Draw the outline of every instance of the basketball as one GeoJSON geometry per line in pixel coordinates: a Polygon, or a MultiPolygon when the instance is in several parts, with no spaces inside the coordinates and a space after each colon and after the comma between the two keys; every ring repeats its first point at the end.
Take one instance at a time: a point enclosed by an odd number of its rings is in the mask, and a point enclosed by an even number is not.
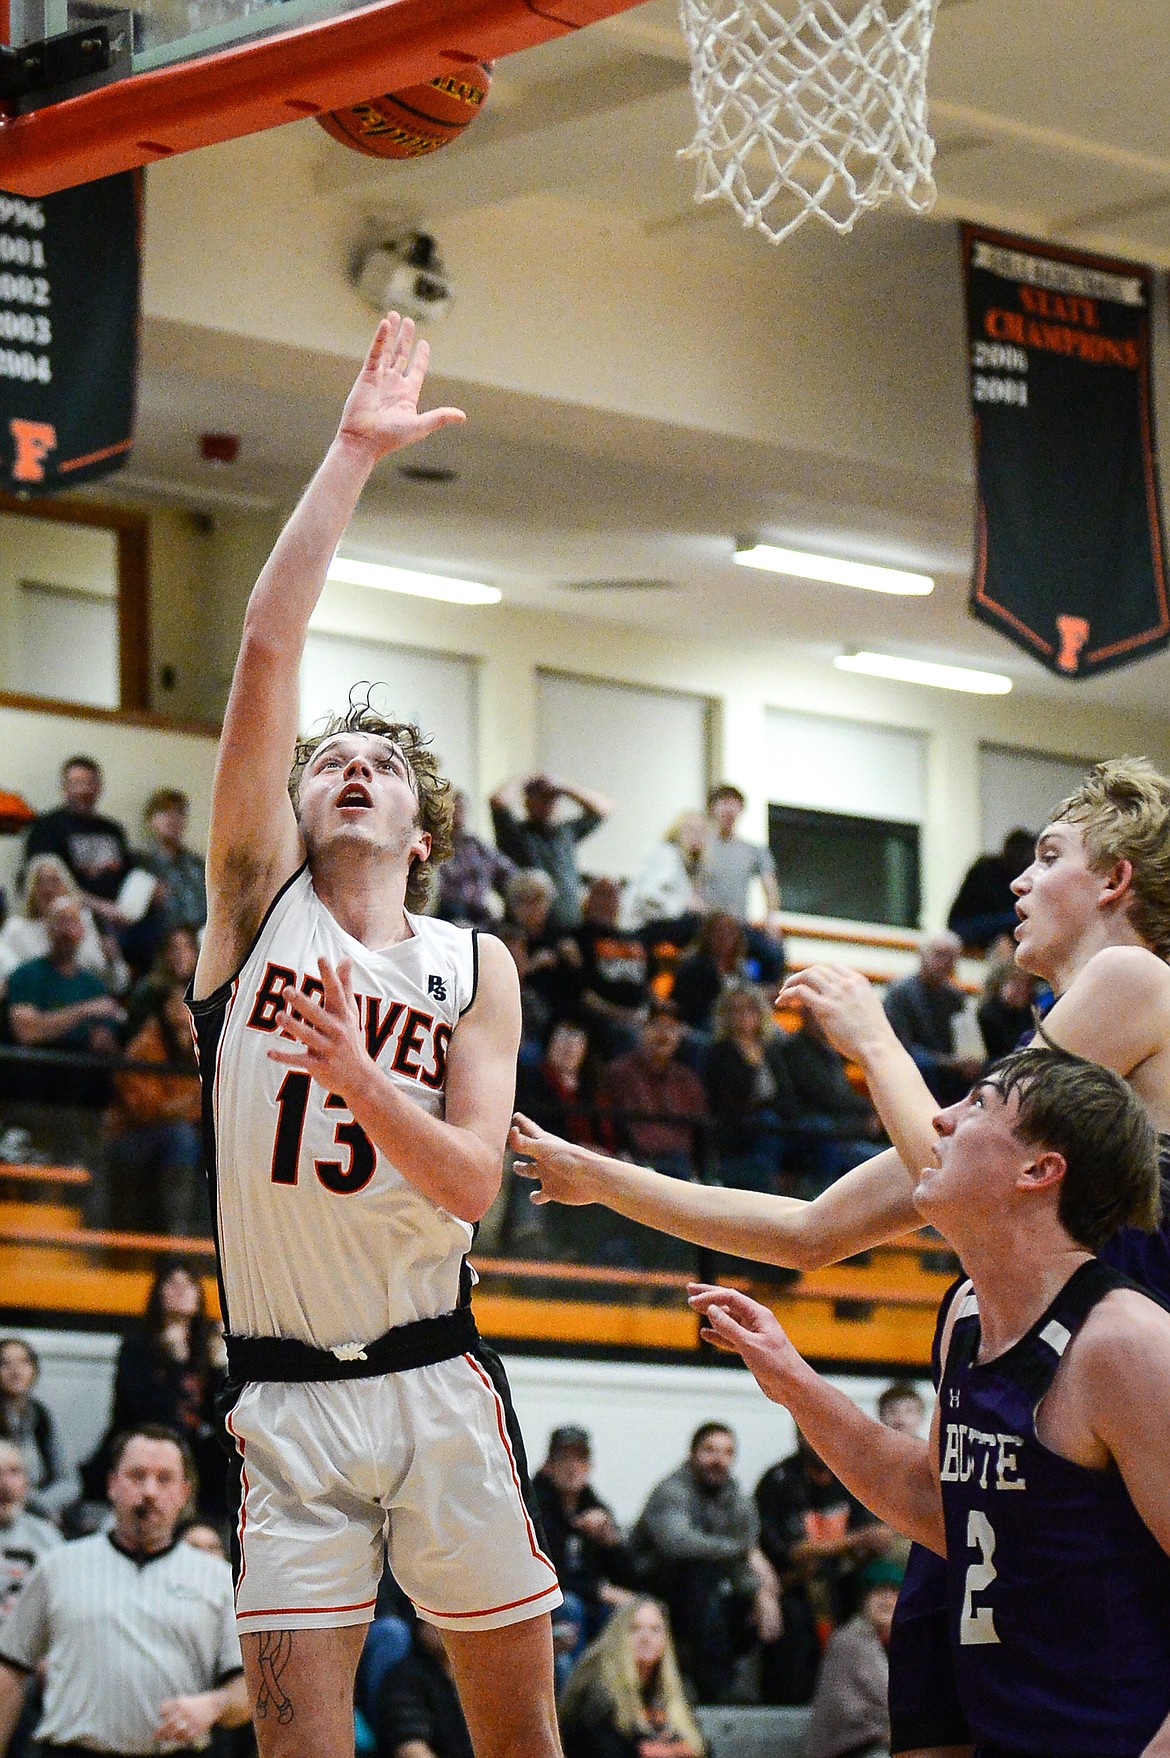
{"type": "Polygon", "coordinates": [[[481,111],[491,85],[490,64],[470,62],[461,67],[395,93],[384,94],[316,118],[333,138],[366,155],[392,160],[410,159],[428,154],[454,141],[481,111]]]}

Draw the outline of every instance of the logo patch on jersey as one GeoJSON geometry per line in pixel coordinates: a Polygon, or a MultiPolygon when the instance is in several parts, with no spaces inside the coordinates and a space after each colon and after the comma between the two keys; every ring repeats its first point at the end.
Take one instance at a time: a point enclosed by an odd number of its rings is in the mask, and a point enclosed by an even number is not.
{"type": "Polygon", "coordinates": [[[427,995],[433,999],[446,1001],[447,997],[445,979],[432,974],[427,978],[427,995]]]}

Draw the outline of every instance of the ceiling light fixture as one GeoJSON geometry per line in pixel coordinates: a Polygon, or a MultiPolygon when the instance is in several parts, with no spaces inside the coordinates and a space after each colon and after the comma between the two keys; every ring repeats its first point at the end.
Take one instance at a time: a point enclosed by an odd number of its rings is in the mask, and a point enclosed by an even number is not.
{"type": "Polygon", "coordinates": [[[934,581],[930,576],[882,566],[862,563],[759,543],[746,541],[736,546],[734,561],[738,564],[797,577],[897,595],[928,595],[933,591],[934,581]]]}
{"type": "Polygon", "coordinates": [[[329,581],[363,586],[463,605],[483,605],[500,603],[502,596],[500,589],[485,584],[353,559],[334,555],[326,577],[329,581]]]}
{"type": "Polygon", "coordinates": [[[883,678],[976,694],[1001,695],[1009,693],[1013,687],[1011,678],[1005,675],[974,669],[862,651],[857,653],[840,655],[832,661],[838,669],[883,678]]]}

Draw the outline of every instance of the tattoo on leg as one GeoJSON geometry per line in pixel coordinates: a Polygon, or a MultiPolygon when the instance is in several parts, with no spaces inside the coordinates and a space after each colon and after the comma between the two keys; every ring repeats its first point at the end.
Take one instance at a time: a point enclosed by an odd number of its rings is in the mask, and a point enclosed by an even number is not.
{"type": "Polygon", "coordinates": [[[271,1707],[279,1724],[286,1725],[294,1719],[294,1704],[278,1682],[292,1656],[293,1634],[290,1630],[259,1633],[258,1663],[263,1683],[256,1699],[256,1714],[258,1719],[266,1719],[271,1707]]]}

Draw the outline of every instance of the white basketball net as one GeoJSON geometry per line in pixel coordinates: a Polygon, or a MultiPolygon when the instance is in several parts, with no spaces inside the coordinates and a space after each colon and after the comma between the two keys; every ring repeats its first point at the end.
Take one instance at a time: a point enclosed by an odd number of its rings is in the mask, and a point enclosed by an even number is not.
{"type": "Polygon", "coordinates": [[[757,227],[777,243],[814,213],[844,234],[862,212],[898,194],[915,213],[928,210],[937,194],[931,171],[935,148],[927,128],[925,71],[938,0],[721,0],[680,0],[682,23],[692,58],[691,84],[698,120],[696,136],[679,156],[697,161],[696,201],[726,197],[748,227],[757,227]]]}

